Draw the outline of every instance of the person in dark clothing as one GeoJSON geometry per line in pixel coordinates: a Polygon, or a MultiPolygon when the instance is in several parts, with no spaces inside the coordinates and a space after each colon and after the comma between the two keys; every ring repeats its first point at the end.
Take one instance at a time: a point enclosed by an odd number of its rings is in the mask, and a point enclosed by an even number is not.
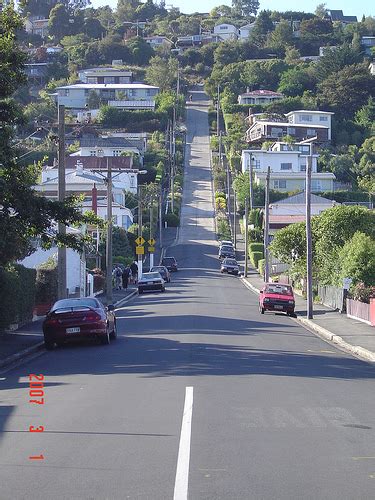
{"type": "Polygon", "coordinates": [[[122,276],[123,288],[126,290],[128,287],[129,278],[130,274],[130,267],[127,265],[123,271],[122,276]]]}
{"type": "Polygon", "coordinates": [[[130,268],[132,274],[133,280],[133,281],[136,285],[137,282],[138,272],[138,266],[135,260],[131,265],[130,268]]]}

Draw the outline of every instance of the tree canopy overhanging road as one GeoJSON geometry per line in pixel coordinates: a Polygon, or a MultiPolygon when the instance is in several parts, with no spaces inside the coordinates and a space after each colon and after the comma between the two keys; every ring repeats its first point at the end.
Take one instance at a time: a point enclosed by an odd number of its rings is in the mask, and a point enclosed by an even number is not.
{"type": "Polygon", "coordinates": [[[177,258],[179,268],[165,294],[145,294],[136,298],[117,311],[119,336],[110,346],[82,345],[57,349],[1,375],[0,436],[0,478],[2,499],[142,499],[159,500],[187,498],[187,490],[190,499],[373,499],[375,475],[374,400],[373,395],[375,368],[336,350],[284,315],[259,315],[257,299],[236,277],[220,275],[218,266],[209,162],[208,103],[206,94],[196,92],[187,114],[188,137],[182,215],[178,239],[167,253],[177,258]],[[29,404],[29,373],[44,374],[45,405],[29,404]],[[44,426],[44,432],[29,432],[29,426],[44,426]],[[44,454],[43,462],[28,458],[44,454]]]}

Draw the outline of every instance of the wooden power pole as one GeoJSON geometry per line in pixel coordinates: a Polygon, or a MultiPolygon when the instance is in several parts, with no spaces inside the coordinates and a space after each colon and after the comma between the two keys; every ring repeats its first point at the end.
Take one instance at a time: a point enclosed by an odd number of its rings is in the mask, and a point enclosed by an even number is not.
{"type": "MultiPolygon", "coordinates": [[[[65,105],[59,105],[58,108],[58,201],[63,202],[66,196],[65,162],[65,105]]],[[[65,246],[58,246],[58,261],[57,265],[58,269],[58,299],[64,299],[67,295],[67,255],[65,246]]],[[[65,224],[59,222],[58,227],[59,235],[64,237],[66,234],[66,228],[65,224]]]]}

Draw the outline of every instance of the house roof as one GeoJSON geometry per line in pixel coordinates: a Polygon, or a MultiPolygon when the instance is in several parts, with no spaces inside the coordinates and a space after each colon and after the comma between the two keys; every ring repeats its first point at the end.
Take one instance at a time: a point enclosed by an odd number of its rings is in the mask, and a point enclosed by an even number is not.
{"type": "Polygon", "coordinates": [[[259,124],[262,124],[276,126],[286,126],[292,128],[310,128],[312,129],[317,128],[324,129],[328,130],[330,128],[327,126],[304,123],[299,123],[281,122],[269,121],[257,120],[252,124],[250,128],[254,127],[255,126],[259,126],[259,124]]]}
{"type": "MultiPolygon", "coordinates": [[[[272,204],[273,206],[294,204],[295,205],[305,205],[306,201],[306,194],[304,191],[278,201],[272,204]]],[[[322,204],[331,205],[333,204],[333,200],[328,199],[311,193],[311,204],[322,204]]]]}
{"type": "Polygon", "coordinates": [[[247,29],[255,25],[255,21],[254,23],[249,23],[245,25],[240,27],[240,29],[247,29]]]}
{"type": "Polygon", "coordinates": [[[269,90],[260,89],[241,94],[241,96],[256,97],[260,97],[264,96],[269,97],[279,97],[283,98],[285,96],[281,93],[269,90]]]}
{"type": "Polygon", "coordinates": [[[110,157],[84,156],[68,156],[65,160],[65,164],[66,168],[77,168],[78,163],[83,169],[96,170],[106,170],[109,163],[113,169],[117,169],[132,170],[132,158],[129,156],[110,157]]]}
{"type": "Polygon", "coordinates": [[[334,113],[333,112],[314,110],[307,110],[301,109],[303,110],[297,110],[291,111],[285,114],[286,117],[290,116],[296,113],[304,113],[315,114],[319,114],[334,115],[334,113]]]}
{"type": "Polygon", "coordinates": [[[269,221],[270,225],[274,224],[281,225],[286,225],[300,222],[304,222],[306,218],[305,215],[275,215],[269,214],[269,221]]]}
{"type": "Polygon", "coordinates": [[[138,83],[118,84],[95,84],[76,84],[58,87],[56,89],[89,89],[87,90],[115,89],[119,90],[126,89],[159,89],[159,87],[138,83]]]}
{"type": "Polygon", "coordinates": [[[131,141],[125,138],[121,137],[92,137],[87,136],[80,139],[80,147],[102,147],[133,148],[138,147],[131,141]]]}
{"type": "Polygon", "coordinates": [[[357,22],[357,17],[355,16],[346,16],[344,15],[342,10],[330,10],[328,11],[332,22],[337,21],[353,22],[357,22]]]}

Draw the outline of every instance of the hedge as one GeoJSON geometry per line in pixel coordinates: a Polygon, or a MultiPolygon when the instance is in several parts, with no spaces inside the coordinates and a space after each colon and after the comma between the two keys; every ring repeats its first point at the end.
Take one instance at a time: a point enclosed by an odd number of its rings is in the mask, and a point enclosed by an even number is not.
{"type": "Polygon", "coordinates": [[[249,255],[251,263],[252,263],[255,268],[258,268],[258,263],[262,258],[263,260],[263,252],[258,252],[254,251],[256,252],[251,252],[249,255]]]}
{"type": "Polygon", "coordinates": [[[180,222],[180,219],[178,215],[170,212],[170,213],[165,214],[163,217],[163,222],[167,222],[168,227],[178,227],[180,222]]]}
{"type": "Polygon", "coordinates": [[[35,283],[36,271],[33,269],[28,269],[21,265],[15,265],[5,268],[0,268],[0,330],[6,329],[13,323],[21,323],[32,318],[33,310],[35,299],[35,283]]]}
{"type": "Polygon", "coordinates": [[[264,248],[263,243],[255,242],[250,242],[248,246],[248,249],[249,253],[254,252],[259,252],[263,253],[264,252],[264,248]]]}
{"type": "Polygon", "coordinates": [[[47,268],[41,267],[37,269],[36,276],[36,289],[35,304],[53,304],[57,300],[58,290],[58,278],[57,267],[51,268],[47,268]]]}
{"type": "MultiPolygon", "coordinates": [[[[148,123],[152,123],[152,129],[160,130],[164,130],[168,121],[168,113],[148,110],[136,110],[132,111],[120,110],[116,108],[105,105],[100,108],[98,120],[104,127],[124,127],[131,131],[135,130],[137,128],[143,129],[148,123]]],[[[149,127],[144,131],[150,131],[149,127]]]]}
{"type": "Polygon", "coordinates": [[[258,262],[258,271],[261,276],[264,276],[265,268],[265,259],[260,259],[258,262]]]}

